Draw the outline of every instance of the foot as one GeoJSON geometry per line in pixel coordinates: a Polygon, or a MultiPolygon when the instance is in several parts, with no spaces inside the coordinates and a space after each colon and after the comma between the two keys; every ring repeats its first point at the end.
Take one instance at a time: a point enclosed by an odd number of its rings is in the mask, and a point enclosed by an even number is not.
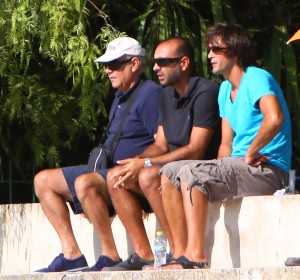
{"type": "Polygon", "coordinates": [[[143,266],[148,265],[153,265],[153,260],[145,260],[139,257],[140,256],[136,253],[134,253],[130,255],[128,259],[114,266],[110,267],[106,267],[101,270],[104,271],[125,271],[142,270],[143,266]]]}
{"type": "Polygon", "coordinates": [[[83,269],[88,267],[88,265],[84,255],[74,259],[66,259],[62,253],[56,257],[48,267],[37,270],[34,272],[53,272],[72,271],[79,271],[83,269]]]}
{"type": "Polygon", "coordinates": [[[115,261],[108,257],[103,255],[101,255],[95,265],[91,267],[83,269],[82,271],[100,271],[105,267],[109,267],[114,266],[118,264],[123,260],[121,259],[115,261]]]}
{"type": "MultiPolygon", "coordinates": [[[[169,252],[168,254],[167,252],[166,260],[166,264],[171,263],[169,262],[174,261],[176,260],[173,256],[174,253],[173,252],[169,252]]],[[[142,270],[152,270],[159,269],[153,265],[146,265],[144,266],[143,266],[142,270]]]]}
{"type": "Polygon", "coordinates": [[[197,262],[191,261],[184,256],[181,256],[181,257],[171,260],[172,261],[168,263],[159,267],[157,267],[151,266],[153,267],[147,266],[143,267],[143,270],[173,270],[192,269],[207,269],[208,267],[208,263],[206,262],[197,262]]]}

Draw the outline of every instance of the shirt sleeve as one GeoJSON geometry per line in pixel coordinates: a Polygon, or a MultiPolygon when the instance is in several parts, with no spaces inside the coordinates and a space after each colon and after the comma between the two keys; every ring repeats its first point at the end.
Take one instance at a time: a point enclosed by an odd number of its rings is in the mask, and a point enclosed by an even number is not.
{"type": "Polygon", "coordinates": [[[194,123],[193,125],[197,127],[210,128],[215,128],[220,122],[219,114],[218,97],[218,88],[209,88],[205,90],[205,91],[198,95],[198,97],[195,101],[194,106],[194,123]]]}
{"type": "Polygon", "coordinates": [[[276,93],[278,90],[278,86],[273,77],[267,72],[262,70],[263,69],[258,69],[260,70],[258,73],[252,73],[251,77],[247,80],[247,86],[249,87],[248,91],[251,95],[249,97],[251,101],[253,106],[255,106],[258,101],[264,96],[268,94],[272,94],[276,95],[276,93]]]}
{"type": "Polygon", "coordinates": [[[160,99],[161,95],[162,89],[161,87],[157,85],[149,88],[147,93],[146,93],[144,101],[141,106],[140,109],[140,119],[144,126],[149,132],[152,135],[156,134],[158,128],[159,110],[160,99]]]}

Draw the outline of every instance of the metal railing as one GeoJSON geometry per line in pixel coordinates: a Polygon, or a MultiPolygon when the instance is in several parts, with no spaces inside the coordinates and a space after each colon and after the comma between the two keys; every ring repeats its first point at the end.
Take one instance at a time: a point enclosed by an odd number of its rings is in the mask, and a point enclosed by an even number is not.
{"type": "MultiPolygon", "coordinates": [[[[32,185],[32,194],[31,201],[28,202],[36,202],[37,199],[36,198],[34,190],[33,180],[22,180],[14,179],[13,176],[13,171],[12,164],[13,163],[9,162],[8,171],[8,177],[9,178],[0,180],[0,184],[7,184],[8,186],[8,203],[10,204],[14,203],[14,199],[13,186],[19,184],[25,184],[32,185]]],[[[34,167],[33,169],[33,175],[34,173],[34,167]]]]}

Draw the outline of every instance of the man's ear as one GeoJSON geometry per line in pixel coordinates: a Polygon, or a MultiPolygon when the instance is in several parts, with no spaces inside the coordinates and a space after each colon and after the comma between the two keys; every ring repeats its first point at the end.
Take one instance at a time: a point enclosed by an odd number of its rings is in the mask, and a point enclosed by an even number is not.
{"type": "Polygon", "coordinates": [[[133,65],[132,67],[132,71],[134,72],[138,70],[140,66],[141,62],[137,57],[133,57],[131,61],[132,65],[133,65]]]}
{"type": "Polygon", "coordinates": [[[183,71],[187,70],[190,64],[190,60],[189,57],[185,56],[184,55],[181,59],[181,66],[183,71]]]}

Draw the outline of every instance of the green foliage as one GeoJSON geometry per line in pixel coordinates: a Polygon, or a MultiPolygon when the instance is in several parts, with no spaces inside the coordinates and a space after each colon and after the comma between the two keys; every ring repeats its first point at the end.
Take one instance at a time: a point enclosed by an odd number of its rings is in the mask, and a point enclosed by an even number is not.
{"type": "MultiPolygon", "coordinates": [[[[86,1],[80,0],[35,1],[25,0],[2,0],[0,4],[0,26],[1,30],[0,47],[0,146],[1,155],[5,154],[24,177],[33,166],[58,166],[62,163],[73,162],[68,160],[71,148],[82,141],[99,139],[99,126],[105,124],[107,115],[105,105],[108,90],[110,86],[103,70],[94,63],[95,58],[100,55],[108,40],[119,35],[119,32],[109,25],[104,13],[99,14],[93,5],[91,11],[87,6],[86,1]],[[92,13],[98,25],[94,32],[89,20],[92,13]]],[[[81,149],[88,151],[90,146],[87,142],[81,149]]]]}
{"type": "Polygon", "coordinates": [[[197,12],[193,5],[194,1],[190,0],[186,1],[180,0],[168,0],[164,1],[150,0],[145,7],[143,12],[142,12],[133,19],[133,22],[138,24],[136,37],[143,45],[146,48],[148,56],[148,64],[147,75],[155,80],[156,76],[151,69],[153,65],[152,60],[155,48],[158,42],[172,36],[185,36],[193,45],[197,45],[195,54],[197,59],[200,63],[197,64],[197,69],[199,73],[207,73],[207,58],[202,53],[206,51],[206,47],[201,39],[203,35],[203,30],[198,29],[199,25],[205,26],[204,20],[200,13],[197,12]]]}
{"type": "Polygon", "coordinates": [[[298,69],[300,61],[300,41],[285,45],[286,40],[300,27],[300,2],[296,0],[210,0],[130,0],[126,1],[118,0],[111,1],[107,0],[51,0],[1,0],[0,5],[0,135],[0,178],[5,159],[9,158],[22,176],[32,175],[32,166],[59,166],[63,164],[75,164],[86,160],[89,149],[99,137],[102,128],[106,123],[107,114],[106,109],[110,100],[108,93],[110,85],[102,68],[93,61],[105,50],[107,43],[116,37],[128,35],[138,39],[147,50],[147,76],[155,80],[152,59],[155,48],[159,41],[171,36],[182,35],[189,39],[194,48],[198,73],[204,76],[211,77],[204,37],[208,26],[218,22],[240,23],[247,28],[257,45],[257,61],[259,65],[272,73],[280,84],[283,90],[291,113],[293,124],[293,167],[300,171],[300,102],[298,69]]]}

